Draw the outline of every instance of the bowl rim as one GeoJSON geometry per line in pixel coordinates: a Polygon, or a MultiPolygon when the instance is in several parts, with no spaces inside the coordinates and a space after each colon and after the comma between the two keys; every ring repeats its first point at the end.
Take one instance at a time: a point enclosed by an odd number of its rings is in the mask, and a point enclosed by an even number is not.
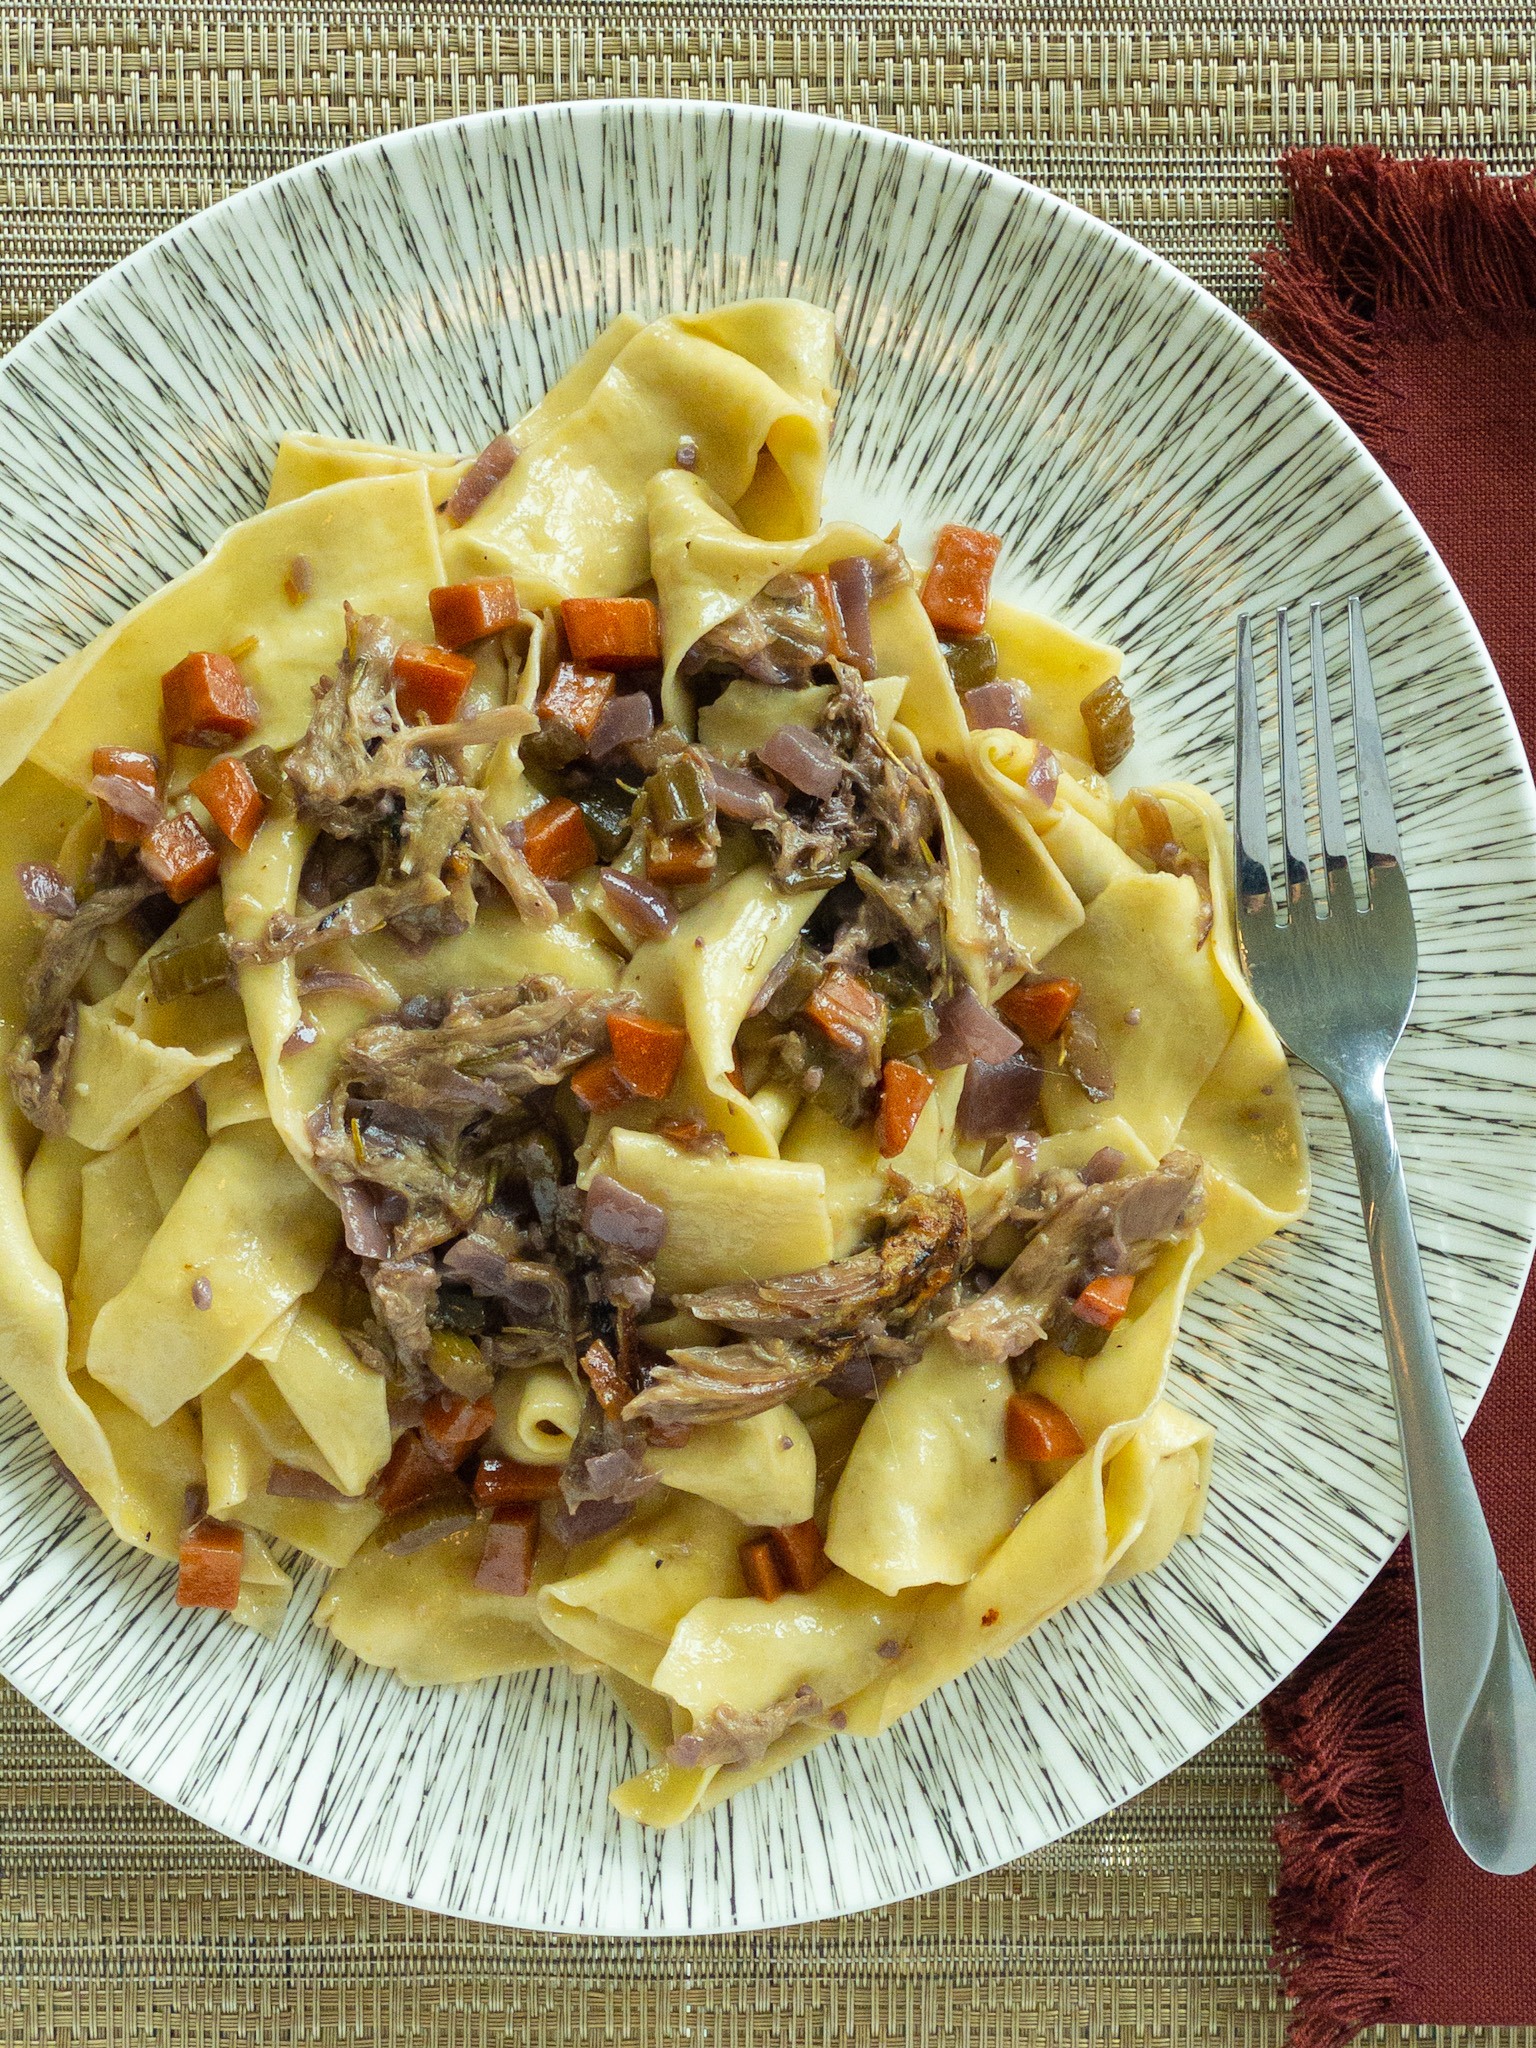
{"type": "MultiPolygon", "coordinates": [[[[1070,232],[1133,260],[1208,320],[1214,318],[1229,340],[1280,379],[1313,423],[1371,483],[1413,544],[1466,639],[1498,720],[1501,751],[1519,771],[1515,778],[1525,831],[1536,842],[1536,785],[1508,698],[1470,609],[1422,524],[1374,453],[1294,366],[1249,321],[1155,249],[1047,188],[937,143],[809,111],[677,96],[614,97],[495,108],[416,124],[323,152],[240,188],[168,227],[103,270],[31,329],[0,360],[0,396],[14,374],[81,310],[112,294],[121,280],[152,269],[167,248],[195,244],[208,223],[237,221],[243,210],[264,206],[273,191],[335,173],[350,175],[353,164],[428,150],[440,133],[566,123],[577,133],[629,122],[641,127],[693,122],[703,130],[728,130],[737,124],[807,136],[837,136],[840,146],[899,156],[912,152],[974,179],[977,186],[1063,222],[1070,232]]],[[[564,1920],[480,1916],[376,1883],[339,1878],[313,1858],[275,1849],[252,1833],[211,1819],[125,1769],[9,1674],[0,1673],[34,1707],[115,1770],[223,1838],[315,1878],[395,1904],[486,1924],[596,1940],[677,1940],[806,1924],[823,1914],[755,1913],[694,1928],[658,1925],[595,1929],[564,1920]]],[[[1508,1189],[1511,1222],[1523,1244],[1522,1279],[1508,1288],[1495,1351],[1459,1424],[1464,1434],[1486,1393],[1505,1346],[1536,1254],[1536,1166],[1534,1161],[1522,1185],[1508,1189]]],[[[1374,1558],[1345,1607],[1310,1633],[1290,1672],[1336,1627],[1407,1532],[1404,1512],[1390,1528],[1374,1520],[1374,1558]]],[[[889,1893],[876,1882],[866,1895],[840,1900],[830,1910],[839,1915],[868,1911],[926,1893],[889,1893]]],[[[1066,1833],[1074,1833],[1127,1801],[1095,1798],[1066,1833]]],[[[940,1880],[940,1885],[965,1882],[1002,1865],[983,1858],[940,1880]]],[[[1252,1708],[1226,1713],[1200,1746],[1216,1741],[1252,1708]]],[[[1175,1763],[1146,1781],[1143,1792],[1182,1765],[1175,1763]]],[[[1536,855],[1523,879],[1536,884],[1536,855]]]]}

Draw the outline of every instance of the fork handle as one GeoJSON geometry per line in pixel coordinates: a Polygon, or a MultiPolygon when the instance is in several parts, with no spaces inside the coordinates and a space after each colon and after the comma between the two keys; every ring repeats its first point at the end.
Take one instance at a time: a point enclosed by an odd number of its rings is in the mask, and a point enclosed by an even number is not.
{"type": "Polygon", "coordinates": [[[1511,1874],[1536,1865],[1536,1684],[1460,1439],[1441,1364],[1400,1160],[1380,1069],[1342,1092],[1356,1162],[1399,1428],[1415,1576],[1423,1694],[1430,1751],[1447,1817],[1464,1850],[1484,1869],[1511,1874]]]}

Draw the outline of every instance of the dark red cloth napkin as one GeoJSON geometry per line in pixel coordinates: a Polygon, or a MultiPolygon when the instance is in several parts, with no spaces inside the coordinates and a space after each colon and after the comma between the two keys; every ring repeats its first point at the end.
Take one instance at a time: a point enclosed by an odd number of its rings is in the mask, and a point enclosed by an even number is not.
{"type": "MultiPolygon", "coordinates": [[[[1529,756],[1536,748],[1536,178],[1498,179],[1465,160],[1396,161],[1363,147],[1297,152],[1282,160],[1294,210],[1281,247],[1259,259],[1265,277],[1257,324],[1366,440],[1418,515],[1470,605],[1506,689],[1529,756]]],[[[1480,1873],[1455,1846],[1435,1793],[1420,1709],[1411,1572],[1405,1546],[1325,1643],[1265,1706],[1277,1777],[1294,1806],[1276,1830],[1283,1861],[1273,1912],[1275,1963],[1295,2004],[1292,2048],[1334,2048],[1368,2024],[1536,2024],[1536,1873],[1505,1880],[1480,1873]]],[[[1536,1284],[1528,1288],[1500,1366],[1468,1438],[1472,1468],[1527,1641],[1536,1643],[1536,1284]]]]}

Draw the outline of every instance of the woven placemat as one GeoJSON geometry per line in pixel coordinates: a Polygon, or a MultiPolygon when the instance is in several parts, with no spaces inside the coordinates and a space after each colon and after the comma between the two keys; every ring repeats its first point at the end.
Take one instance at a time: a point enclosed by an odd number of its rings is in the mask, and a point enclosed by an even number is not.
{"type": "MultiPolygon", "coordinates": [[[[323,151],[422,120],[553,99],[623,94],[732,98],[827,113],[924,137],[1048,186],[1142,239],[1239,307],[1252,298],[1251,250],[1267,241],[1281,204],[1276,155],[1290,144],[1369,139],[1406,152],[1465,150],[1506,171],[1530,168],[1536,124],[1536,4],[1523,0],[1492,28],[1479,7],[1313,13],[1273,3],[1236,14],[1182,4],[1149,29],[1118,0],[1059,8],[841,4],[536,5],[514,16],[439,0],[320,6],[0,7],[0,348],[145,239],[231,191],[323,151]]],[[[787,1932],[648,1944],[521,1935],[388,1906],[284,1869],[175,1814],[98,1763],[0,1682],[0,2048],[69,2042],[127,2048],[287,2048],[287,2044],[561,2048],[820,2048],[830,2043],[980,2048],[1055,2042],[1278,2044],[1285,2015],[1265,1962],[1275,1796],[1253,1718],[1132,1805],[1022,1863],[897,1908],[787,1932]]],[[[1531,2029],[1415,2031],[1411,2039],[1536,2048],[1531,2029]]]]}

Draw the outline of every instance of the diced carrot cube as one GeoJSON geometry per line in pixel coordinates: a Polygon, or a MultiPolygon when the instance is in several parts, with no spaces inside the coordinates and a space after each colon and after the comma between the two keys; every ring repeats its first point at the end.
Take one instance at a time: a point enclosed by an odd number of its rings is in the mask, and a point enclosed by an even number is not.
{"type": "Polygon", "coordinates": [[[545,688],[537,706],[541,720],[560,722],[584,740],[591,738],[604,709],[614,694],[616,679],[613,671],[586,669],[569,662],[562,662],[545,688]]]}
{"type": "Polygon", "coordinates": [[[384,1514],[393,1516],[419,1504],[444,1486],[443,1464],[426,1446],[416,1429],[408,1429],[398,1438],[388,1461],[374,1483],[372,1496],[384,1514]]]}
{"type": "Polygon", "coordinates": [[[531,1589],[539,1535],[539,1516],[536,1504],[508,1504],[496,1505],[486,1529],[484,1547],[473,1581],[479,1590],[515,1597],[525,1596],[531,1589]]]}
{"type": "Polygon", "coordinates": [[[495,1421],[495,1406],[488,1395],[472,1401],[448,1390],[435,1395],[427,1402],[418,1427],[423,1446],[441,1465],[456,1467],[473,1447],[488,1433],[495,1421]]]}
{"type": "Polygon", "coordinates": [[[883,1035],[885,1004],[875,990],[858,977],[839,967],[825,977],[805,1005],[805,1012],[833,1044],[852,1054],[861,1055],[870,1043],[883,1035]]]}
{"type": "Polygon", "coordinates": [[[147,833],[139,848],[140,865],[176,904],[185,904],[215,882],[218,876],[218,854],[191,814],[181,813],[167,818],[147,833]]]}
{"type": "Polygon", "coordinates": [[[776,1563],[787,1585],[797,1592],[809,1592],[832,1568],[825,1554],[819,1527],[813,1519],[797,1524],[778,1527],[767,1532],[776,1563]]]}
{"type": "Polygon", "coordinates": [[[742,1576],[750,1595],[766,1601],[774,1601],[784,1593],[785,1583],[777,1565],[771,1540],[765,1536],[742,1543],[738,1552],[742,1576]]]}
{"type": "Polygon", "coordinates": [[[1005,1411],[1005,1442],[1009,1456],[1021,1462],[1038,1462],[1079,1455],[1086,1448],[1076,1426],[1058,1405],[1043,1395],[1025,1391],[1011,1395],[1005,1411]]]}
{"type": "Polygon", "coordinates": [[[497,1454],[490,1454],[482,1457],[475,1474],[472,1490],[476,1504],[481,1507],[508,1504],[525,1504],[551,1498],[558,1491],[561,1472],[560,1465],[531,1465],[497,1454]]]}
{"type": "Polygon", "coordinates": [[[969,637],[983,631],[989,599],[991,577],[1002,547],[999,537],[961,525],[945,525],[937,537],[933,562],[923,585],[921,601],[936,631],[949,637],[969,637]]]}
{"type": "Polygon", "coordinates": [[[879,1117],[879,1149],[881,1157],[892,1158],[903,1152],[910,1141],[924,1107],[934,1091],[934,1080],[921,1070],[902,1060],[887,1060],[882,1067],[882,1087],[879,1117]]]}
{"type": "Polygon", "coordinates": [[[683,1029],[657,1020],[614,1013],[607,1022],[617,1073],[637,1095],[660,1101],[670,1093],[686,1050],[687,1034],[683,1029]]]}
{"type": "MultiPolygon", "coordinates": [[[[158,798],[160,790],[160,762],[154,754],[135,749],[100,747],[92,752],[92,772],[95,777],[117,776],[139,784],[149,795],[158,798]]],[[[126,845],[139,843],[147,828],[137,820],[100,800],[104,834],[111,843],[126,845]]]]}
{"type": "Polygon", "coordinates": [[[562,625],[573,660],[583,667],[618,670],[659,665],[662,655],[659,615],[655,603],[642,598],[578,599],[565,600],[561,606],[562,625]]]}
{"type": "Polygon", "coordinates": [[[612,1055],[602,1055],[584,1064],[571,1075],[571,1088],[579,1103],[591,1114],[614,1109],[630,1099],[630,1090],[619,1074],[612,1055]]]}
{"type": "Polygon", "coordinates": [[[523,852],[534,874],[545,880],[567,880],[596,863],[597,850],[585,818],[577,805],[566,799],[554,799],[541,805],[523,818],[523,852]]]}
{"type": "Polygon", "coordinates": [[[1060,977],[1020,983],[998,999],[997,1010],[1031,1047],[1041,1049],[1057,1036],[1081,995],[1081,985],[1071,978],[1060,977]]]}
{"type": "Polygon", "coordinates": [[[190,781],[190,792],[202,802],[220,831],[241,851],[248,850],[264,818],[267,806],[246,766],[235,757],[223,757],[190,781]]]}
{"type": "Polygon", "coordinates": [[[235,663],[225,654],[203,651],[191,653],[161,677],[165,733],[170,742],[198,747],[216,747],[226,740],[247,738],[259,727],[261,715],[259,704],[246,685],[235,663]]]}
{"type": "Polygon", "coordinates": [[[405,642],[397,649],[392,665],[397,707],[405,723],[447,724],[456,717],[466,691],[475,676],[474,659],[430,643],[405,642]]]}
{"type": "Polygon", "coordinates": [[[512,576],[476,578],[462,583],[437,587],[429,592],[429,607],[438,644],[454,650],[516,624],[523,615],[512,576]]]}
{"type": "Polygon", "coordinates": [[[1127,1315],[1136,1277],[1129,1273],[1100,1276],[1086,1285],[1071,1305],[1074,1314],[1102,1329],[1113,1329],[1127,1315]]]}
{"type": "Polygon", "coordinates": [[[239,1601],[244,1559],[244,1534],[239,1528],[204,1517],[183,1532],[179,1542],[176,1605],[187,1607],[201,1607],[233,1612],[239,1601]]]}
{"type": "Polygon", "coordinates": [[[652,834],[647,837],[645,856],[647,879],[668,886],[692,886],[707,882],[714,873],[717,861],[716,851],[698,830],[682,830],[666,836],[652,834]]]}
{"type": "Polygon", "coordinates": [[[828,629],[828,653],[834,660],[851,664],[855,659],[847,639],[842,612],[830,575],[824,571],[809,576],[828,629]]]}

